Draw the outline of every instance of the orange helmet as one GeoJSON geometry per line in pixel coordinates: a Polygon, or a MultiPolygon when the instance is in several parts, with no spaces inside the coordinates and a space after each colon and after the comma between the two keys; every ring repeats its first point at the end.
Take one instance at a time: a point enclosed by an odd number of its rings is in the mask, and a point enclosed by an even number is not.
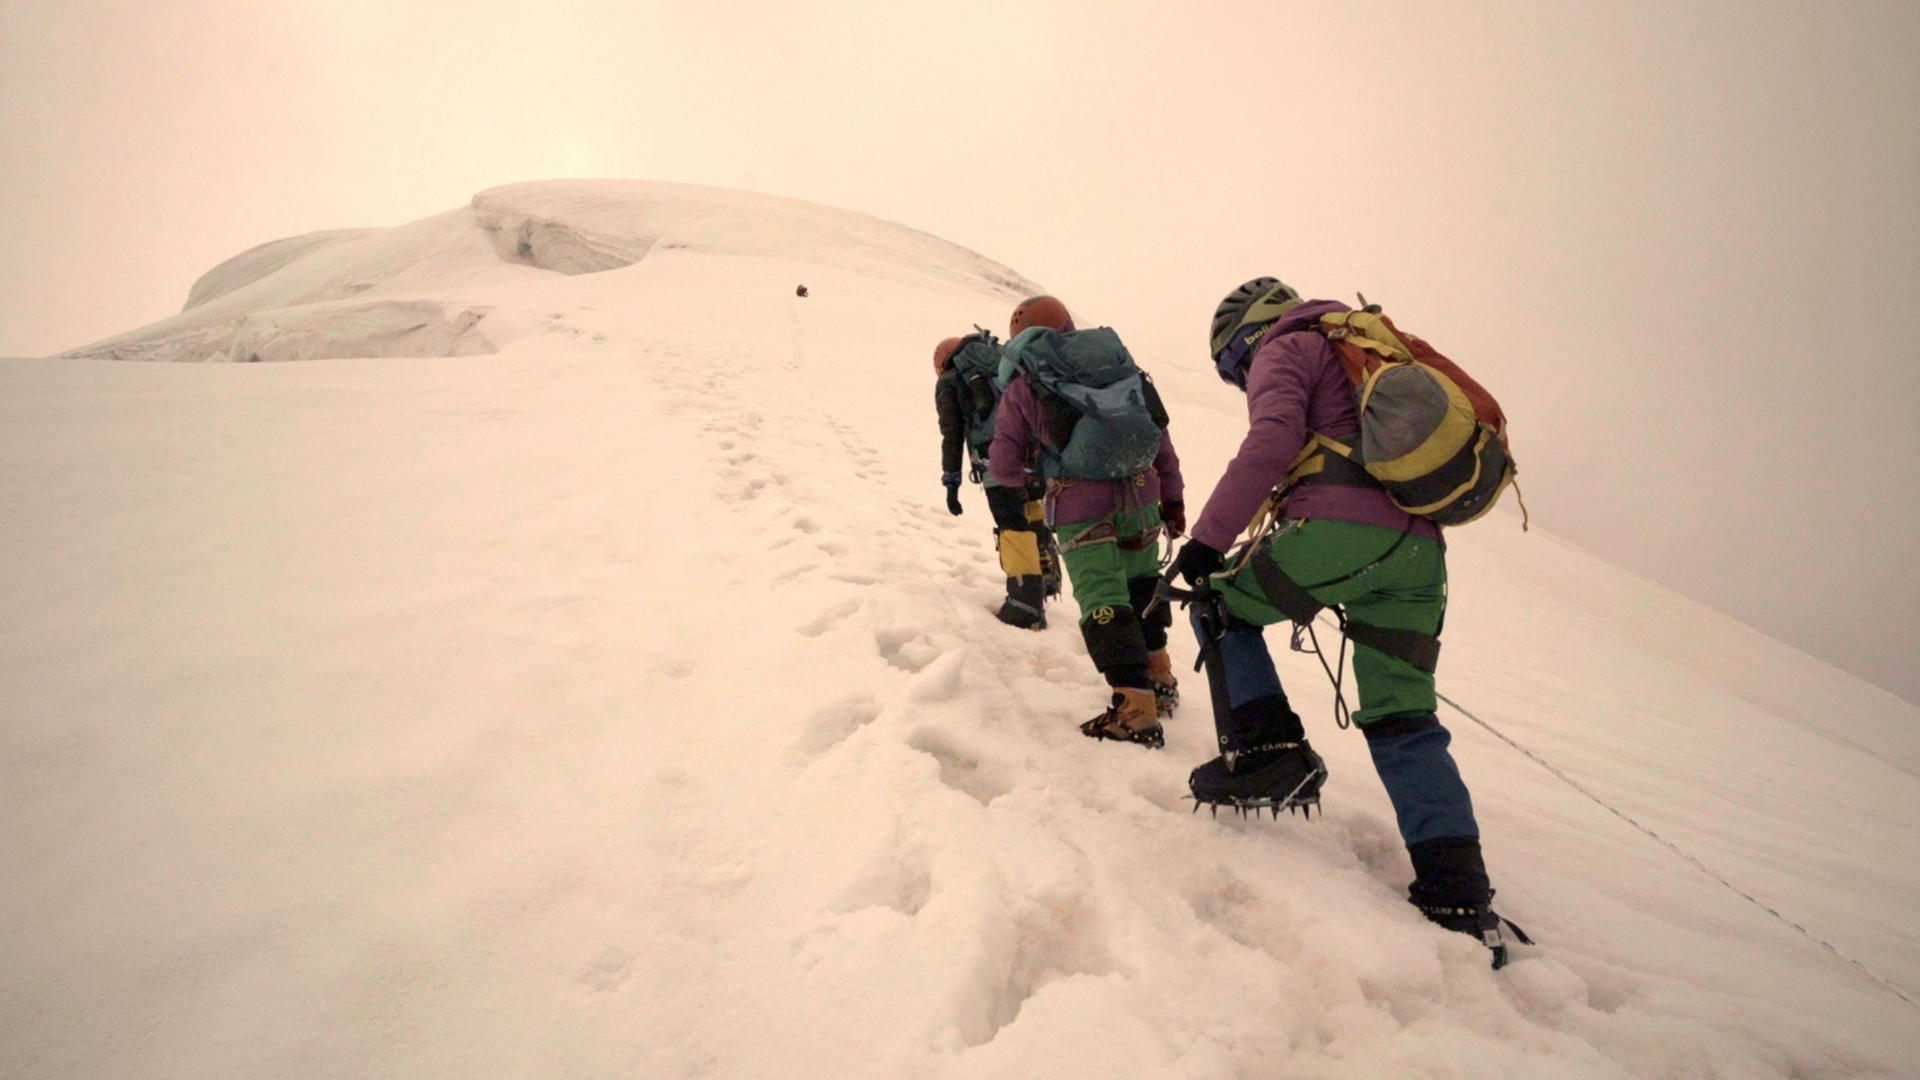
{"type": "Polygon", "coordinates": [[[1014,310],[1009,325],[1009,338],[1033,326],[1042,326],[1064,332],[1073,330],[1073,323],[1069,312],[1061,302],[1052,296],[1040,295],[1023,300],[1014,310]]]}
{"type": "Polygon", "coordinates": [[[947,362],[961,341],[960,337],[950,337],[943,340],[936,345],[933,355],[933,361],[934,369],[937,375],[943,371],[947,362]]]}

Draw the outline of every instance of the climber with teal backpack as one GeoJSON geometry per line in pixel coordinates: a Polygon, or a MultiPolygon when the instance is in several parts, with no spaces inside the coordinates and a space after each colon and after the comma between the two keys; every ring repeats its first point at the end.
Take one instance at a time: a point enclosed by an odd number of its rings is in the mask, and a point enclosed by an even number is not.
{"type": "Polygon", "coordinates": [[[1491,396],[1455,365],[1366,303],[1358,312],[1336,301],[1307,300],[1274,277],[1247,281],[1217,305],[1209,335],[1216,373],[1246,395],[1250,428],[1169,570],[1163,592],[1189,605],[1212,695],[1220,755],[1193,770],[1189,784],[1197,806],[1312,811],[1327,774],[1281,684],[1263,636],[1264,627],[1289,619],[1307,634],[1320,612],[1331,612],[1341,628],[1342,654],[1328,670],[1336,676],[1350,642],[1361,708],[1352,713],[1394,809],[1415,874],[1408,897],[1432,922],[1477,937],[1491,950],[1495,968],[1506,962],[1509,939],[1528,942],[1520,929],[1495,913],[1470,794],[1449,749],[1450,735],[1438,718],[1434,676],[1448,588],[1441,525],[1461,524],[1485,513],[1513,479],[1503,416],[1491,396]]]}
{"type": "Polygon", "coordinates": [[[984,486],[990,510],[1012,523],[995,528],[997,550],[1007,575],[1006,598],[995,614],[1001,621],[1020,628],[1041,629],[1045,626],[1044,599],[1059,594],[1062,578],[1053,534],[1041,523],[1042,509],[1037,479],[1030,478],[1017,489],[1004,488],[989,477],[986,465],[1003,378],[1002,347],[991,333],[977,327],[971,335],[943,339],[934,350],[936,408],[942,437],[942,477],[949,512],[957,516],[965,512],[959,498],[963,452],[968,462],[967,478],[984,486]],[[1019,555],[1009,558],[1010,550],[1023,551],[1029,542],[1037,552],[1042,570],[1032,582],[1017,578],[1013,567],[1019,564],[1019,555]]]}
{"type": "Polygon", "coordinates": [[[991,478],[1011,485],[1030,467],[1046,481],[1046,519],[1055,529],[1065,570],[1081,614],[1081,633],[1090,657],[1110,688],[1108,708],[1080,726],[1087,736],[1158,747],[1164,744],[1163,720],[1178,703],[1178,691],[1166,645],[1170,612],[1143,619],[1157,583],[1161,532],[1177,537],[1185,528],[1179,460],[1167,431],[1167,415],[1155,388],[1111,328],[1077,330],[1065,306],[1051,296],[1026,299],[1012,314],[1005,356],[1010,376],[1002,395],[988,458],[991,478]]]}

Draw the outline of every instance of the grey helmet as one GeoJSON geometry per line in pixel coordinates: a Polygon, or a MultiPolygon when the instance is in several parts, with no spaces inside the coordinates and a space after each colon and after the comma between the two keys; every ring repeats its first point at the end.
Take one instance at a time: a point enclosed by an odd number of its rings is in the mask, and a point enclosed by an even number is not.
{"type": "Polygon", "coordinates": [[[1263,276],[1244,283],[1223,299],[1216,308],[1211,325],[1209,355],[1217,360],[1239,329],[1244,326],[1270,323],[1302,302],[1298,293],[1275,277],[1263,276]]]}

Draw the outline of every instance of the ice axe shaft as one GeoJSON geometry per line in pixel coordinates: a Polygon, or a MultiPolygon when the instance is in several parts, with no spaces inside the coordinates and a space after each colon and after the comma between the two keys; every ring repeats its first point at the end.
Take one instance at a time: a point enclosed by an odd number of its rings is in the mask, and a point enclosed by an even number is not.
{"type": "Polygon", "coordinates": [[[1174,572],[1170,569],[1157,580],[1153,600],[1142,615],[1153,612],[1162,604],[1177,603],[1194,608],[1199,641],[1199,654],[1193,670],[1206,672],[1218,745],[1223,754],[1231,754],[1231,708],[1223,656],[1219,644],[1226,631],[1228,617],[1223,596],[1204,580],[1191,588],[1180,587],[1174,572]]]}

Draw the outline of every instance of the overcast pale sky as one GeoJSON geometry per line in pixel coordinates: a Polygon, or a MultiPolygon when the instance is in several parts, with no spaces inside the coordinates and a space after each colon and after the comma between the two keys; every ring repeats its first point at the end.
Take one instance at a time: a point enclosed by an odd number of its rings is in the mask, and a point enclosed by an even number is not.
{"type": "Polygon", "coordinates": [[[806,198],[907,223],[981,251],[1048,285],[1091,321],[1113,324],[1153,363],[1205,363],[1202,329],[1219,295],[1249,276],[1274,272],[1310,294],[1347,298],[1358,288],[1480,374],[1507,406],[1529,503],[1541,525],[1918,701],[1915,545],[1920,464],[1920,3],[1893,2],[1449,3],[705,3],[344,0],[0,0],[0,198],[9,243],[0,252],[0,355],[46,355],[175,313],[197,275],[245,247],[310,230],[401,223],[461,205],[478,189],[515,180],[613,176],[711,183],[806,198]]]}

